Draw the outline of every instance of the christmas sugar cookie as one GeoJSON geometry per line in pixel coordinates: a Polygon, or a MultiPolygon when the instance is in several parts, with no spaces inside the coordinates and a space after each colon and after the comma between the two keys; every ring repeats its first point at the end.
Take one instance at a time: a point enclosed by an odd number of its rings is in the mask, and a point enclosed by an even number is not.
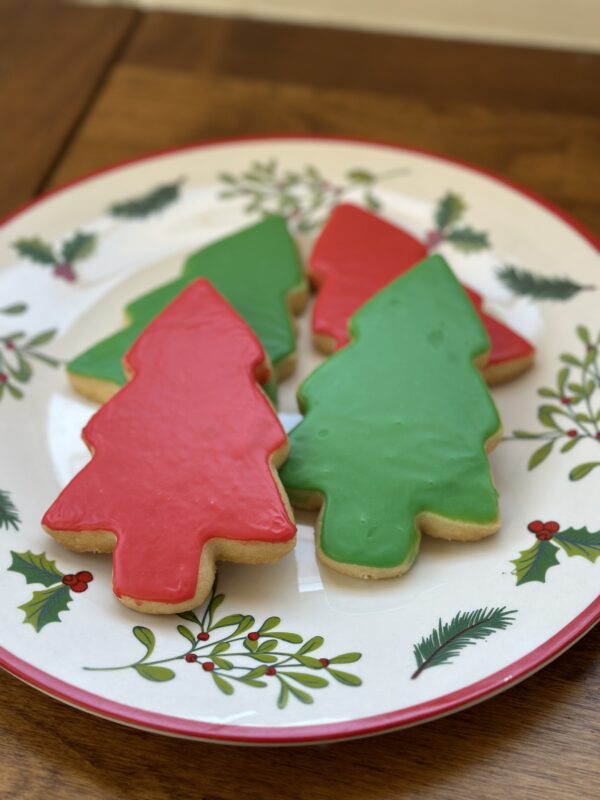
{"type": "Polygon", "coordinates": [[[291,454],[280,474],[295,506],[320,510],[317,527],[318,554],[321,560],[339,572],[362,578],[386,578],[404,573],[417,556],[421,533],[452,540],[475,540],[492,534],[499,529],[498,500],[486,455],[501,438],[501,422],[478,365],[486,358],[490,342],[474,308],[443,258],[433,255],[381,290],[352,317],[350,327],[351,343],[337,352],[304,381],[297,395],[304,418],[290,434],[291,454]]]}
{"type": "Polygon", "coordinates": [[[113,552],[113,589],[118,598],[128,607],[148,613],[180,612],[199,605],[211,589],[217,559],[257,564],[274,561],[293,548],[295,531],[291,510],[275,469],[283,463],[288,451],[287,438],[270,403],[257,382],[266,382],[270,367],[257,337],[206,280],[198,280],[192,284],[147,327],[126,356],[125,365],[131,380],[93,416],[82,435],[92,454],[90,462],[76,475],[45,514],[42,525],[56,540],[75,551],[113,552]]]}
{"type": "MultiPolygon", "coordinates": [[[[330,353],[348,343],[348,321],[354,312],[376,292],[427,256],[427,248],[410,234],[363,209],[344,203],[334,210],[315,245],[310,260],[309,270],[311,279],[319,290],[313,311],[312,326],[316,345],[325,352],[330,353]]],[[[483,370],[488,383],[495,384],[509,380],[526,370],[533,363],[534,351],[532,345],[509,328],[483,312],[481,298],[475,291],[467,291],[491,339],[491,350],[483,370]]]]}
{"type": "Polygon", "coordinates": [[[181,278],[164,285],[130,303],[125,310],[127,324],[125,328],[97,343],[72,360],[67,367],[72,386],[83,395],[99,402],[104,402],[125,383],[122,361],[126,352],[144,329],[186,286],[199,277],[207,278],[222,295],[243,317],[260,339],[275,368],[276,377],[282,379],[293,371],[295,363],[295,337],[289,313],[301,313],[306,302],[307,290],[295,244],[287,230],[285,219],[271,215],[258,223],[199,250],[187,259],[181,278]]]}

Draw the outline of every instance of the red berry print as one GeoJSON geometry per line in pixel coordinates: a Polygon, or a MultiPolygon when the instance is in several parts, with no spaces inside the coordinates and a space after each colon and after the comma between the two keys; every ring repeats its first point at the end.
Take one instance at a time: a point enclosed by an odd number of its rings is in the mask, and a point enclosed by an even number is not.
{"type": "Polygon", "coordinates": [[[88,583],[93,580],[93,576],[91,572],[87,571],[79,571],[76,575],[77,580],[83,582],[88,583]]]}
{"type": "Polygon", "coordinates": [[[572,398],[571,398],[567,396],[562,396],[560,399],[561,403],[564,405],[568,405],[572,402],[572,398]]]}
{"type": "Polygon", "coordinates": [[[551,539],[553,535],[560,530],[560,526],[556,521],[552,521],[543,522],[539,520],[536,520],[528,524],[528,530],[536,535],[536,538],[540,541],[546,541],[551,539]]]}
{"type": "Polygon", "coordinates": [[[542,530],[544,526],[542,522],[539,520],[537,520],[532,522],[527,526],[529,531],[536,534],[542,530]]]}
{"type": "Polygon", "coordinates": [[[185,655],[185,661],[189,663],[193,663],[197,661],[198,656],[194,653],[189,653],[185,655]]]}
{"type": "Polygon", "coordinates": [[[211,661],[207,661],[202,664],[202,669],[207,672],[214,670],[215,666],[215,664],[211,661]]]}
{"type": "Polygon", "coordinates": [[[72,574],[67,574],[63,576],[62,581],[63,585],[71,586],[78,582],[76,575],[72,574]]]}
{"type": "Polygon", "coordinates": [[[197,639],[201,641],[207,641],[210,637],[208,633],[206,632],[201,632],[197,634],[197,639]]]}
{"type": "Polygon", "coordinates": [[[6,373],[0,373],[0,383],[5,383],[8,381],[8,377],[6,373]]]}
{"type": "Polygon", "coordinates": [[[577,435],[577,430],[575,429],[571,429],[567,431],[567,436],[571,438],[575,438],[577,435]]]}
{"type": "Polygon", "coordinates": [[[73,592],[80,593],[86,591],[88,587],[87,583],[86,583],[82,581],[77,581],[70,587],[73,592]]]}
{"type": "Polygon", "coordinates": [[[271,676],[275,675],[276,673],[276,668],[272,666],[268,666],[265,672],[266,675],[271,676]]]}
{"type": "Polygon", "coordinates": [[[250,632],[247,636],[248,639],[252,641],[256,641],[259,639],[260,635],[259,633],[254,631],[255,632],[250,632]]]}
{"type": "Polygon", "coordinates": [[[55,266],[53,272],[56,277],[64,278],[67,282],[74,282],[76,279],[76,277],[72,267],[69,263],[63,263],[55,266]]]}
{"type": "Polygon", "coordinates": [[[324,657],[322,658],[320,658],[319,661],[324,668],[328,667],[330,663],[330,660],[324,657]]]}
{"type": "Polygon", "coordinates": [[[5,345],[6,349],[10,350],[14,350],[15,346],[13,342],[11,340],[7,340],[5,343],[5,345]]]}
{"type": "Polygon", "coordinates": [[[444,238],[443,234],[440,231],[434,230],[428,232],[426,236],[425,243],[428,248],[432,248],[438,245],[444,238]]]}

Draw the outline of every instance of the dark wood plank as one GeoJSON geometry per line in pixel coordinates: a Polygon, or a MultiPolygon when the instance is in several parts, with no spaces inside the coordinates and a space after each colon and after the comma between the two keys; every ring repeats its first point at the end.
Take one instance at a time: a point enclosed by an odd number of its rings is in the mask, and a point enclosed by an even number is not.
{"type": "Polygon", "coordinates": [[[4,675],[0,677],[0,700],[3,710],[0,720],[0,798],[66,800],[77,796],[92,800],[263,800],[281,798],[288,800],[387,800],[416,797],[431,800],[504,800],[508,797],[553,800],[591,800],[598,797],[598,747],[600,723],[597,711],[597,691],[600,684],[600,626],[558,661],[507,693],[452,717],[401,732],[353,742],[302,748],[272,748],[226,747],[168,738],[124,728],[68,708],[4,675]]]}
{"type": "Polygon", "coordinates": [[[497,109],[492,106],[458,103],[439,104],[426,96],[418,98],[372,92],[327,89],[305,85],[228,77],[205,65],[194,72],[124,63],[115,68],[103,92],[49,185],[58,185],[88,171],[156,149],[176,146],[214,137],[267,133],[329,133],[377,138],[429,149],[491,169],[540,193],[570,211],[595,230],[600,232],[600,201],[594,181],[589,178],[600,168],[600,116],[536,110],[497,109]]]}
{"type": "MultiPolygon", "coordinates": [[[[141,24],[103,83],[81,125],[71,127],[72,139],[47,181],[39,167],[38,180],[52,186],[120,159],[209,137],[274,132],[359,134],[429,148],[491,168],[548,196],[600,232],[600,201],[594,179],[600,165],[599,57],[286,26],[244,21],[149,13],[141,18],[141,24]]],[[[372,798],[489,799],[543,797],[549,800],[591,800],[598,796],[598,746],[600,727],[598,711],[600,627],[553,664],[505,694],[455,716],[403,732],[351,743],[305,748],[259,750],[184,742],[123,728],[67,708],[4,675],[0,680],[0,798],[24,797],[147,800],[232,800],[372,798]]],[[[56,93],[46,107],[47,117],[71,113],[63,94],[56,93]]],[[[39,75],[33,40],[27,39],[20,59],[39,75]]],[[[22,146],[13,151],[23,163],[28,153],[22,146]]],[[[46,36],[54,38],[52,21],[47,18],[46,36]]],[[[0,94],[0,111],[11,108],[0,94]]]]}
{"type": "Polygon", "coordinates": [[[115,8],[88,8],[47,0],[0,0],[0,151],[2,155],[0,170],[0,216],[23,203],[37,192],[90,101],[135,22],[136,12],[115,8]]]}
{"type": "Polygon", "coordinates": [[[597,114],[600,100],[600,56],[587,53],[573,53],[533,48],[479,44],[310,26],[290,25],[263,21],[167,14],[150,14],[145,17],[143,27],[123,58],[125,62],[146,66],[197,72],[212,63],[220,74],[249,79],[262,79],[284,84],[302,84],[317,88],[383,92],[418,99],[426,98],[445,107],[452,103],[480,104],[486,106],[597,114]],[[177,42],[176,46],[167,47],[167,42],[177,42]]]}

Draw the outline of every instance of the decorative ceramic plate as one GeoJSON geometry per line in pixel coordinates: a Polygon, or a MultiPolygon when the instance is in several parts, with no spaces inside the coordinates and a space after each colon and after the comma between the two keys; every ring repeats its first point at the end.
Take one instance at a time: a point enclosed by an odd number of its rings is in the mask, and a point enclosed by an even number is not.
{"type": "MultiPolygon", "coordinates": [[[[600,518],[597,502],[600,472],[600,260],[593,237],[565,215],[523,191],[478,170],[424,153],[382,144],[325,139],[267,138],[210,143],[145,159],[84,180],[36,202],[4,223],[0,248],[0,426],[4,453],[0,466],[0,610],[3,666],[27,682],[73,705],[130,725],[207,740],[255,743],[315,742],[370,734],[422,722],[480,701],[526,677],[578,640],[600,617],[600,518]],[[222,565],[211,601],[190,615],[147,617],[123,607],[111,594],[111,557],[65,551],[40,529],[41,514],[88,457],[79,432],[95,408],[71,391],[61,363],[120,326],[125,303],[176,275],[186,255],[274,210],[285,215],[305,254],[331,208],[343,199],[362,204],[406,228],[447,259],[463,282],[484,295],[487,310],[536,344],[537,360],[530,372],[493,391],[504,423],[505,439],[490,457],[501,499],[502,527],[497,535],[476,543],[450,543],[425,537],[415,566],[402,578],[367,583],[341,575],[316,562],[311,517],[299,515],[298,547],[278,564],[261,566],[222,565]],[[185,660],[192,646],[198,658],[185,660]]],[[[280,387],[280,413],[288,429],[298,421],[295,387],[322,360],[311,347],[307,313],[300,322],[298,372],[280,387]]]]}

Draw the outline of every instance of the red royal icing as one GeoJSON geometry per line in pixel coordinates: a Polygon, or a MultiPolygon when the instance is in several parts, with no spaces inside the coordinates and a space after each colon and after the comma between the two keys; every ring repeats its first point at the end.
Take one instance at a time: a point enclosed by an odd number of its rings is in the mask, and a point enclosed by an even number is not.
{"type": "MultiPolygon", "coordinates": [[[[113,586],[116,594],[144,601],[179,603],[195,596],[199,562],[204,544],[213,538],[279,543],[289,541],[296,533],[269,467],[269,456],[287,442],[277,416],[254,377],[265,357],[257,337],[205,279],[194,282],[143,332],[125,358],[133,377],[129,383],[92,417],[82,434],[93,454],[91,461],[67,486],[42,519],[43,524],[53,531],[113,531],[118,538],[113,557],[113,586]]],[[[261,381],[269,377],[262,369],[261,381]]]]}
{"type": "MultiPolygon", "coordinates": [[[[337,349],[349,342],[348,322],[353,313],[378,291],[427,256],[428,252],[425,245],[407,232],[356,206],[343,204],[335,208],[313,248],[309,267],[311,280],[318,288],[312,319],[313,332],[332,338],[337,349]]],[[[534,351],[532,345],[509,328],[481,311],[482,297],[470,289],[466,289],[490,337],[492,348],[487,362],[488,366],[527,357],[534,351]]]]}

